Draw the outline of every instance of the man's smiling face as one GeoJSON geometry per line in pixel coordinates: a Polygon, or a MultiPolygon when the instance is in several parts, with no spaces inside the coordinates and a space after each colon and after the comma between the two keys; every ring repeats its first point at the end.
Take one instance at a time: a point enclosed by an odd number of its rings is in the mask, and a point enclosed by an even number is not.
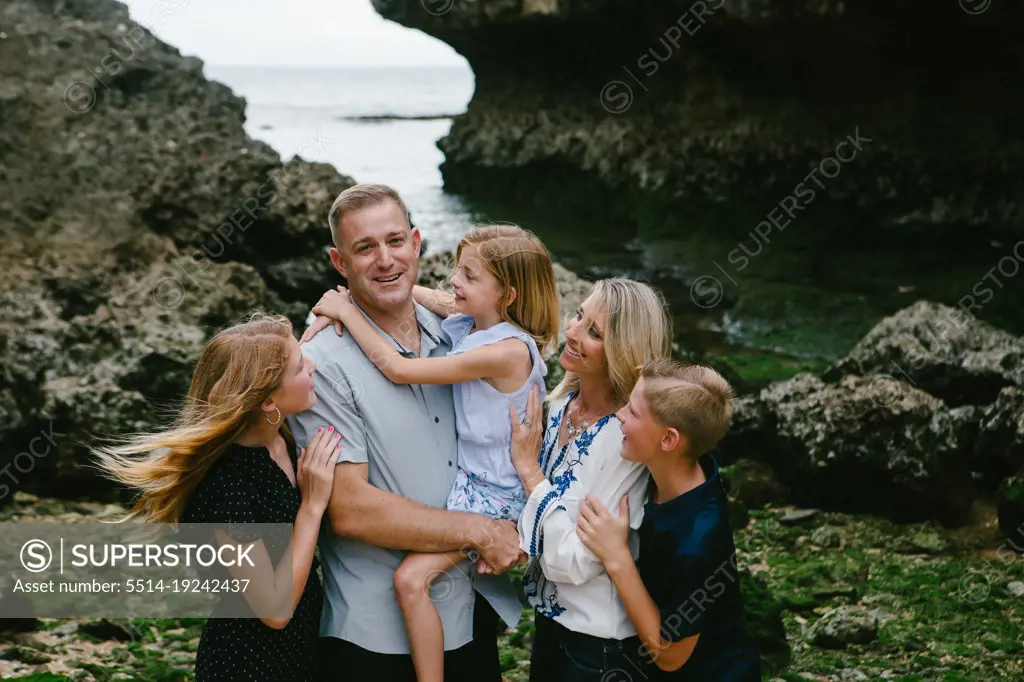
{"type": "Polygon", "coordinates": [[[410,228],[407,217],[395,202],[386,201],[382,203],[346,213],[339,225],[341,262],[339,270],[346,278],[353,297],[359,306],[393,314],[400,313],[402,307],[410,303],[412,289],[417,279],[420,238],[418,230],[410,228]]]}

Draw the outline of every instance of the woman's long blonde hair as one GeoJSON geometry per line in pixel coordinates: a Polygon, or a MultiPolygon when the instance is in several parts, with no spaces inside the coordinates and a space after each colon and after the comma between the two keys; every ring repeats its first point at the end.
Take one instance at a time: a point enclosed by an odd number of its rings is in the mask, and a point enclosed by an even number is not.
{"type": "Polygon", "coordinates": [[[462,238],[455,253],[457,263],[465,246],[471,244],[475,245],[486,269],[496,278],[504,291],[499,307],[503,319],[516,325],[532,336],[542,354],[554,347],[557,341],[560,322],[559,304],[552,263],[547,249],[532,232],[513,225],[490,225],[475,228],[462,238]],[[509,304],[510,288],[515,288],[516,297],[509,304]]]}
{"type": "MultiPolygon", "coordinates": [[[[643,367],[649,361],[668,358],[671,353],[672,323],[663,294],[646,284],[623,278],[611,278],[597,281],[589,298],[601,310],[607,312],[607,322],[603,334],[604,350],[607,360],[608,374],[616,401],[620,405],[626,403],[632,390],[639,378],[643,367]]],[[[568,371],[548,397],[553,400],[579,390],[579,378],[575,373],[568,371]]]]}
{"type": "MultiPolygon", "coordinates": [[[[174,426],[164,431],[132,435],[118,445],[97,448],[94,452],[97,466],[104,475],[140,492],[132,509],[125,520],[138,517],[150,522],[175,523],[179,520],[190,492],[238,437],[263,416],[258,408],[282,382],[290,362],[292,326],[287,317],[256,313],[246,322],[220,331],[205,346],[197,362],[186,399],[174,426]]],[[[283,432],[291,447],[292,437],[282,422],[283,432]]]]}

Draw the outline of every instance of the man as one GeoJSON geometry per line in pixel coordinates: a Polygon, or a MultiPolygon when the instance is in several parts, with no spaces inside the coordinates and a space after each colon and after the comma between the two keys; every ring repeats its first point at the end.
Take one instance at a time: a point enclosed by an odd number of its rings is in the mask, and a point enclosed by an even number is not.
{"type": "MultiPolygon", "coordinates": [[[[486,565],[501,573],[519,560],[519,534],[512,523],[443,509],[457,470],[455,459],[457,451],[452,387],[447,385],[395,385],[386,379],[350,336],[325,330],[303,345],[303,352],[317,363],[313,386],[319,400],[313,409],[288,419],[297,442],[304,447],[318,427],[335,427],[342,441],[328,513],[329,527],[322,529],[320,539],[325,597],[320,629],[322,679],[364,679],[416,681],[401,612],[394,598],[393,575],[406,551],[433,552],[475,548],[486,565]]],[[[417,279],[421,234],[409,224],[407,209],[398,194],[387,186],[362,184],[343,191],[335,201],[328,216],[334,245],[330,250],[331,263],[346,280],[354,302],[387,341],[406,357],[443,357],[452,347],[436,316],[412,300],[412,289],[417,279]]],[[[495,611],[474,593],[472,578],[454,567],[430,588],[444,627],[446,680],[500,681],[496,641],[497,627],[495,611]]]]}

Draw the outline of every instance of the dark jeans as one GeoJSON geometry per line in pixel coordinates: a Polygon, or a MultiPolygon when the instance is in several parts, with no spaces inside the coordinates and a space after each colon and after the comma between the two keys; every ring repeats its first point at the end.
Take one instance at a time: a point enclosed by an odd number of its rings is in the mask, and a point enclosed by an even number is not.
{"type": "MultiPolygon", "coordinates": [[[[368,682],[417,682],[411,656],[406,654],[383,654],[369,651],[349,642],[333,637],[321,637],[319,645],[319,666],[321,682],[336,682],[352,680],[362,680],[368,682]]],[[[473,641],[457,649],[445,652],[445,682],[501,682],[497,646],[498,618],[494,610],[484,598],[477,594],[474,610],[474,626],[473,641]]]]}
{"type": "Polygon", "coordinates": [[[530,682],[643,682],[653,677],[648,663],[650,659],[642,657],[639,639],[635,636],[623,640],[605,639],[571,631],[552,619],[537,613],[535,617],[535,634],[531,659],[530,682]]]}

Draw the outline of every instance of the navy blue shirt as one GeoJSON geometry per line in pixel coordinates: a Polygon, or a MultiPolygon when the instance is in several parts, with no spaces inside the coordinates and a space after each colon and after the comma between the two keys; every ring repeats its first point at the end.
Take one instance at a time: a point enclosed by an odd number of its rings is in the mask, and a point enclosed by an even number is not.
{"type": "Polygon", "coordinates": [[[639,532],[639,556],[637,568],[649,593],[661,612],[662,636],[668,641],[677,642],[694,635],[700,635],[694,651],[686,663],[677,671],[665,672],[654,668],[652,680],[707,682],[758,682],[762,679],[759,655],[743,624],[743,609],[733,538],[728,519],[727,498],[714,457],[709,453],[699,459],[707,480],[689,492],[660,504],[654,502],[653,488],[639,532]]]}

